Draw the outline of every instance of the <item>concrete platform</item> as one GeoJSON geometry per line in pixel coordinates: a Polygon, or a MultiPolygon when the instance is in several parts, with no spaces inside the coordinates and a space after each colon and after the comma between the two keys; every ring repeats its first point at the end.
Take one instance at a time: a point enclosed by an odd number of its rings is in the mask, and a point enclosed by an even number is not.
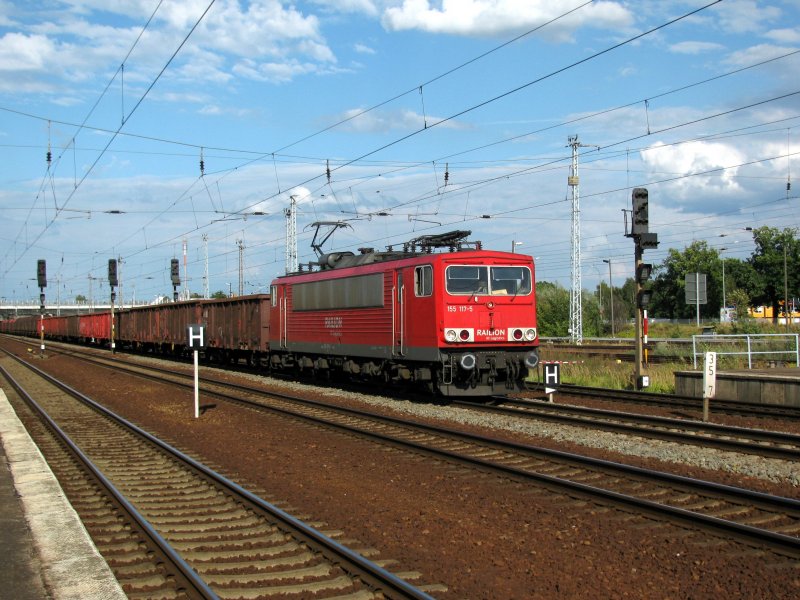
{"type": "MultiPolygon", "coordinates": [[[[716,399],[724,400],[759,403],[785,406],[800,407],[800,368],[775,368],[773,369],[759,369],[736,371],[719,371],[716,376],[716,399]]],[[[703,371],[675,371],[675,394],[701,398],[703,393],[703,371]]]]}
{"type": "Polygon", "coordinates": [[[0,389],[0,504],[0,524],[2,528],[0,571],[3,597],[14,598],[18,600],[51,599],[111,600],[127,598],[107,564],[99,553],[40,452],[17,417],[4,392],[0,389]]]}

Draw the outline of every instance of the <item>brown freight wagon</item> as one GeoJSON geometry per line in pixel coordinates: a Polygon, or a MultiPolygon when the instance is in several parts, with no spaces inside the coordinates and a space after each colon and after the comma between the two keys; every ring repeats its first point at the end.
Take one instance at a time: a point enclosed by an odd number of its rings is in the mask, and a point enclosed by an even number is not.
{"type": "Polygon", "coordinates": [[[187,351],[189,325],[202,325],[205,329],[206,359],[222,363],[233,362],[243,359],[253,365],[258,364],[269,349],[269,317],[270,295],[253,295],[211,300],[194,300],[135,308],[115,314],[117,329],[116,336],[120,343],[135,349],[159,353],[182,354],[187,351]]]}

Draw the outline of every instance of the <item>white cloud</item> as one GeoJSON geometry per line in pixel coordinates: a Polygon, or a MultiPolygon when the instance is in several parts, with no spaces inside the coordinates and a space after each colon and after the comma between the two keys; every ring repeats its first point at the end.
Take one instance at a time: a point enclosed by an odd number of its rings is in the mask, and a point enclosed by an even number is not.
{"type": "Polygon", "coordinates": [[[794,29],[785,28],[781,29],[776,29],[766,32],[765,37],[780,44],[796,44],[800,43],[800,29],[796,28],[794,29]]]}
{"type": "Polygon", "coordinates": [[[725,62],[730,65],[737,67],[747,66],[756,63],[778,57],[796,50],[795,48],[777,46],[769,44],[759,44],[730,54],[727,58],[725,62]]]}
{"type": "Polygon", "coordinates": [[[755,0],[728,0],[715,8],[719,28],[727,33],[736,34],[761,31],[768,23],[780,19],[782,13],[779,7],[769,6],[755,0]]]}
{"type": "Polygon", "coordinates": [[[357,53],[374,55],[377,52],[372,48],[367,46],[361,43],[355,43],[353,47],[357,53]]]}
{"type": "Polygon", "coordinates": [[[735,178],[739,169],[735,166],[747,161],[744,154],[732,146],[717,142],[696,141],[677,145],[666,145],[658,141],[640,154],[651,179],[656,180],[674,176],[680,177],[715,170],[715,172],[707,176],[683,177],[667,185],[674,196],[683,200],[696,201],[700,198],[703,191],[726,192],[738,191],[739,186],[735,178]]]}
{"type": "Polygon", "coordinates": [[[311,0],[313,4],[325,7],[333,12],[344,13],[362,13],[371,16],[376,16],[378,13],[375,3],[370,0],[311,0]]]}
{"type": "MultiPolygon", "coordinates": [[[[363,108],[355,108],[347,111],[336,121],[356,117],[342,125],[340,129],[346,129],[354,132],[367,133],[383,133],[391,131],[412,131],[424,128],[427,124],[428,128],[442,119],[431,115],[424,116],[414,111],[406,109],[390,112],[374,110],[359,116],[363,108]]],[[[443,128],[460,129],[465,126],[455,121],[448,121],[438,126],[443,128]]]]}
{"type": "Polygon", "coordinates": [[[278,83],[284,83],[290,81],[297,76],[316,72],[320,69],[314,63],[302,62],[294,59],[290,59],[282,62],[265,62],[257,63],[251,60],[242,60],[233,67],[232,71],[235,75],[258,81],[278,83]]]}
{"type": "Polygon", "coordinates": [[[697,41],[684,41],[670,46],[670,51],[674,53],[683,54],[697,54],[721,50],[723,50],[724,46],[718,43],[697,41]]]}
{"type": "MultiPolygon", "coordinates": [[[[473,35],[487,36],[504,35],[533,28],[561,15],[567,10],[562,3],[545,0],[442,0],[441,8],[433,7],[428,0],[404,0],[401,6],[386,9],[382,20],[385,28],[393,31],[416,29],[433,33],[444,33],[468,36],[473,35]]],[[[541,34],[552,38],[567,39],[575,29],[586,26],[606,28],[622,28],[632,24],[633,18],[629,10],[618,2],[602,1],[592,4],[547,27],[541,34]]]]}
{"type": "Polygon", "coordinates": [[[46,69],[49,63],[48,59],[56,54],[56,45],[44,35],[28,35],[12,32],[4,35],[0,40],[0,70],[5,72],[24,71],[40,71],[46,69]]]}

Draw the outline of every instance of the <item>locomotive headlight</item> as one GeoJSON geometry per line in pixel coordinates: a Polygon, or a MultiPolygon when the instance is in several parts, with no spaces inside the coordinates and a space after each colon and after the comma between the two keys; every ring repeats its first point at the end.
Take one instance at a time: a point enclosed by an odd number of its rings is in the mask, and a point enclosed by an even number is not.
{"type": "Polygon", "coordinates": [[[462,329],[445,329],[444,335],[446,341],[450,343],[459,342],[474,342],[474,329],[468,328],[464,328],[462,329]]]}
{"type": "Polygon", "coordinates": [[[508,342],[520,342],[524,341],[531,342],[535,340],[537,336],[537,330],[533,327],[526,328],[509,328],[508,333],[508,342]]]}

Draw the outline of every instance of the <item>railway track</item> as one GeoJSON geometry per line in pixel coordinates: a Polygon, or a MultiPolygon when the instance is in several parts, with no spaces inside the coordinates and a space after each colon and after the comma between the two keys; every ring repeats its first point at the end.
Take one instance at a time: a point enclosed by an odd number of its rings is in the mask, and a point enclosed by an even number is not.
{"type": "Polygon", "coordinates": [[[65,492],[87,523],[90,533],[128,595],[136,597],[253,598],[265,595],[365,598],[431,598],[428,594],[348,548],[119,417],[83,395],[15,356],[16,362],[7,361],[2,373],[26,403],[47,424],[33,429],[55,471],[65,477],[65,492]]]}
{"type": "MultiPolygon", "coordinates": [[[[800,436],[793,434],[705,423],[683,419],[675,419],[559,404],[554,404],[503,397],[497,397],[494,404],[477,404],[472,402],[454,400],[449,404],[473,410],[480,410],[519,417],[542,419],[558,423],[598,429],[643,437],[789,460],[800,461],[800,436]]],[[[94,354],[81,353],[85,358],[98,364],[108,364],[94,354]]],[[[148,367],[154,371],[165,373],[175,373],[167,369],[148,367]]],[[[142,377],[149,377],[140,368],[130,367],[142,377]]],[[[75,354],[74,350],[62,351],[75,354]]],[[[206,383],[215,381],[205,378],[206,383]]]]}
{"type": "MultiPolygon", "coordinates": [[[[468,467],[497,474],[535,486],[622,507],[627,510],[677,522],[682,526],[710,531],[715,535],[744,541],[763,549],[770,548],[795,558],[800,557],[800,501],[602,460],[468,433],[448,428],[404,420],[384,415],[266,391],[256,387],[218,381],[205,376],[202,380],[203,395],[237,403],[259,411],[269,411],[329,429],[372,440],[468,467]]],[[[120,365],[118,360],[92,359],[98,364],[164,383],[189,388],[191,375],[145,365],[120,365]]]]}
{"type": "Polygon", "coordinates": [[[493,404],[480,404],[458,401],[451,404],[474,410],[478,410],[519,417],[526,417],[564,424],[603,430],[649,438],[708,447],[782,459],[800,461],[800,436],[795,434],[706,423],[684,419],[678,419],[569,405],[502,397],[498,397],[493,404]]]}
{"type": "MultiPolygon", "coordinates": [[[[560,393],[576,396],[587,396],[612,402],[698,411],[702,411],[702,399],[695,397],[611,389],[605,388],[598,388],[568,384],[561,384],[560,393]]],[[[737,401],[728,401],[715,399],[710,402],[710,413],[714,413],[731,415],[800,421],[800,408],[796,407],[737,401]]]]}

